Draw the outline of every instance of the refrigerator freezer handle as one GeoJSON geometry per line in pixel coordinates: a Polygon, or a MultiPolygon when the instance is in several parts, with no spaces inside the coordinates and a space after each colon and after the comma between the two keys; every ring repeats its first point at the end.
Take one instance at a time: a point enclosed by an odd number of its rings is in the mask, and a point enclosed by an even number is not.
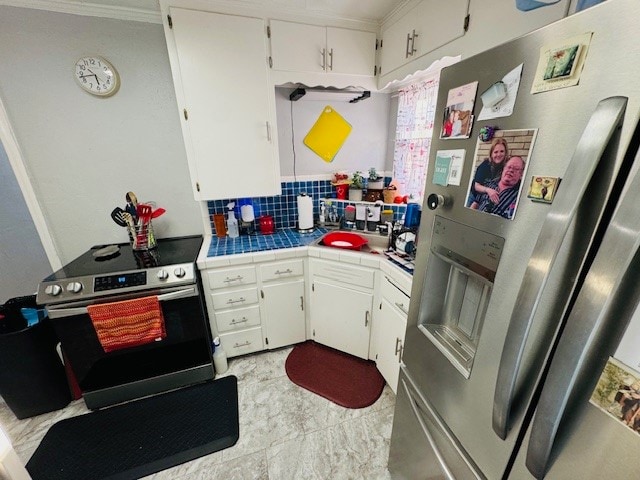
{"type": "MultiPolygon", "coordinates": [[[[516,384],[528,333],[558,252],[561,248],[567,232],[576,213],[586,197],[588,185],[608,145],[622,122],[628,99],[624,97],[610,97],[600,101],[586,126],[566,171],[572,173],[565,178],[550,211],[546,217],[541,229],[523,279],[509,324],[499,367],[494,397],[492,425],[495,432],[501,439],[505,439],[509,429],[513,401],[516,393],[516,384]]],[[[600,215],[601,208],[588,208],[585,214],[600,215]]],[[[596,202],[599,200],[590,198],[587,200],[596,202]]]]}
{"type": "MultiPolygon", "coordinates": [[[[605,235],[567,322],[546,378],[532,426],[526,461],[527,468],[538,479],[542,479],[547,471],[554,441],[560,432],[561,420],[572,410],[568,405],[581,405],[591,396],[598,373],[602,371],[610,353],[616,348],[629,323],[640,300],[640,284],[637,280],[637,273],[640,268],[640,217],[637,213],[637,206],[640,201],[640,172],[636,174],[627,186],[605,235]]],[[[640,168],[640,154],[636,154],[636,169],[640,168]]]]}

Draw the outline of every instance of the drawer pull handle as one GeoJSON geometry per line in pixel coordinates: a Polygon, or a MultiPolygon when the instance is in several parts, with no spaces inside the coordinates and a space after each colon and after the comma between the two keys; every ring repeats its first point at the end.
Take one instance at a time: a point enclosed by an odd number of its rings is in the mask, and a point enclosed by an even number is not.
{"type": "Polygon", "coordinates": [[[289,274],[293,273],[291,269],[290,270],[289,268],[284,271],[276,270],[275,273],[276,275],[289,274]]]}
{"type": "Polygon", "coordinates": [[[401,340],[402,339],[398,338],[396,340],[395,352],[394,355],[398,355],[401,349],[401,340]]]}
{"type": "Polygon", "coordinates": [[[251,345],[251,342],[249,341],[245,341],[244,343],[240,344],[236,342],[234,345],[234,348],[238,348],[245,347],[251,345]]]}
{"type": "Polygon", "coordinates": [[[237,281],[241,281],[243,278],[244,277],[239,275],[233,278],[226,277],[226,278],[224,281],[224,283],[228,283],[237,281]]]}
{"type": "Polygon", "coordinates": [[[241,320],[231,319],[233,320],[229,323],[232,325],[243,323],[247,322],[249,320],[245,317],[241,317],[243,318],[241,320]]]}
{"type": "Polygon", "coordinates": [[[366,311],[365,314],[365,327],[367,327],[369,323],[369,311],[366,311]]]}
{"type": "Polygon", "coordinates": [[[408,314],[408,311],[404,308],[404,304],[402,303],[394,302],[395,304],[403,313],[408,314]]]}
{"type": "Polygon", "coordinates": [[[229,299],[227,302],[227,304],[232,304],[245,302],[247,300],[243,297],[241,297],[237,300],[229,299]]]}

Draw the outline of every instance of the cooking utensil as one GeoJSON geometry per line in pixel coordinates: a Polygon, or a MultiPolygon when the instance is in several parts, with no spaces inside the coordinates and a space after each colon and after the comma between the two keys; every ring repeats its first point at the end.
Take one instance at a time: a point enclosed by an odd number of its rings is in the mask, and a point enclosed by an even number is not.
{"type": "Polygon", "coordinates": [[[123,215],[123,214],[127,213],[124,210],[119,207],[116,207],[111,213],[111,217],[116,224],[122,227],[126,227],[127,226],[127,222],[123,215]]]}
{"type": "Polygon", "coordinates": [[[136,206],[137,208],[138,202],[137,196],[132,192],[131,191],[127,192],[125,197],[127,202],[128,203],[132,204],[135,208],[136,206]]]}
{"type": "Polygon", "coordinates": [[[122,215],[128,227],[133,227],[135,226],[135,222],[132,216],[129,212],[123,212],[122,215]]]}
{"type": "Polygon", "coordinates": [[[127,202],[126,211],[130,213],[133,218],[134,222],[136,222],[138,218],[137,208],[138,202],[137,196],[132,192],[130,191],[126,193],[125,198],[127,202]]]}
{"type": "Polygon", "coordinates": [[[163,208],[161,207],[152,211],[151,215],[151,219],[154,219],[164,214],[167,211],[163,208]]]}
{"type": "Polygon", "coordinates": [[[144,225],[144,224],[149,222],[151,218],[152,212],[152,208],[150,205],[146,204],[137,204],[136,211],[140,222],[144,225]]]}

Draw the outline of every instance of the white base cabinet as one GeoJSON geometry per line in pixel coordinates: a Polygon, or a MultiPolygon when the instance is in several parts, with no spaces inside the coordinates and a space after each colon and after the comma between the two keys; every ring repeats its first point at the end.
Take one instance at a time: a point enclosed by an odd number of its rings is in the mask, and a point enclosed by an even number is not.
{"type": "Polygon", "coordinates": [[[289,346],[311,339],[322,344],[364,359],[372,359],[392,390],[396,391],[407,322],[411,284],[411,277],[385,261],[366,254],[328,250],[319,250],[323,256],[319,257],[316,246],[307,258],[307,249],[285,250],[274,253],[264,252],[235,257],[231,260],[220,258],[205,267],[200,266],[212,335],[219,336],[227,355],[231,357],[289,346]]]}
{"type": "Polygon", "coordinates": [[[265,348],[273,349],[306,341],[305,298],[305,285],[303,263],[302,259],[272,263],[260,266],[262,315],[264,328],[265,348]]]}
{"type": "Polygon", "coordinates": [[[374,315],[374,325],[372,334],[371,353],[379,370],[395,394],[397,388],[400,366],[404,344],[410,296],[396,285],[385,275],[381,281],[379,305],[374,315]]]}
{"type": "Polygon", "coordinates": [[[223,347],[228,357],[232,357],[262,350],[264,348],[260,313],[256,269],[254,265],[206,270],[202,272],[202,276],[210,325],[213,336],[219,336],[223,347]]]}
{"type": "Polygon", "coordinates": [[[371,325],[375,272],[369,269],[323,260],[310,259],[311,278],[311,320],[312,338],[322,344],[364,359],[368,359],[371,325]]]}

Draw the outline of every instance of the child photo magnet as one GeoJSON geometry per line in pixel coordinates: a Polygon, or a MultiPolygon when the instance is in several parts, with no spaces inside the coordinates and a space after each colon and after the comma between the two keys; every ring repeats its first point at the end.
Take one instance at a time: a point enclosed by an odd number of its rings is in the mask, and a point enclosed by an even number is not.
{"type": "Polygon", "coordinates": [[[446,105],[443,116],[443,122],[440,137],[442,139],[457,138],[462,139],[469,138],[471,131],[474,117],[473,111],[478,84],[477,81],[449,90],[446,105]]]}

